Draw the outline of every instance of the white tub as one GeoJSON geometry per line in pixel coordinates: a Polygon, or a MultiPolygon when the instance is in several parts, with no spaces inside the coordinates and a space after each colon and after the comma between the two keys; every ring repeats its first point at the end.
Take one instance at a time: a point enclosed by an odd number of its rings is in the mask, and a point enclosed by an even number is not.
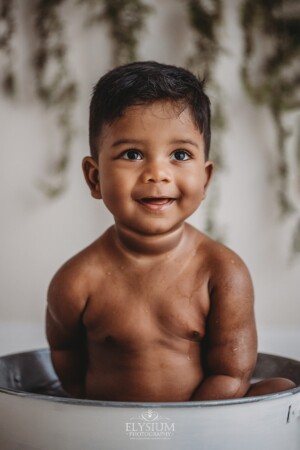
{"type": "MultiPolygon", "coordinates": [[[[300,450],[300,387],[281,393],[244,399],[202,402],[156,403],[105,402],[99,401],[77,400],[59,396],[59,385],[50,362],[49,351],[45,349],[37,351],[5,356],[0,358],[0,450],[98,450],[156,449],[189,450],[300,450]]],[[[300,384],[300,362],[277,356],[260,354],[255,373],[255,378],[265,378],[273,376],[285,376],[300,384]]]]}

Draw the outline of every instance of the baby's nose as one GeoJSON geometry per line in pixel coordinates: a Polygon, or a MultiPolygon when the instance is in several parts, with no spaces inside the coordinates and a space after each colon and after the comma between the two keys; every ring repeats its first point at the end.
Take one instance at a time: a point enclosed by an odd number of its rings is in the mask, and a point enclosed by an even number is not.
{"type": "Polygon", "coordinates": [[[167,182],[167,183],[171,181],[171,173],[170,169],[167,164],[162,162],[157,161],[153,161],[151,162],[150,162],[146,165],[142,175],[142,181],[145,183],[152,183],[167,182]]]}

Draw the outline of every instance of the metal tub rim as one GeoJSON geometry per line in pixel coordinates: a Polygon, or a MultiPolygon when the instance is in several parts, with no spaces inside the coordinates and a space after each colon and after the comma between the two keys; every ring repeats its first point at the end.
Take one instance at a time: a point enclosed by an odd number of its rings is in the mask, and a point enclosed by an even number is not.
{"type": "MultiPolygon", "coordinates": [[[[26,398],[48,401],[48,402],[59,403],[82,406],[103,407],[132,408],[149,408],[153,409],[160,408],[185,408],[204,407],[223,406],[255,403],[267,400],[275,400],[281,398],[292,396],[300,392],[300,385],[292,389],[277,393],[270,394],[252,397],[221,400],[199,401],[175,402],[128,402],[108,401],[84,399],[79,399],[67,397],[60,397],[52,395],[31,392],[17,388],[7,387],[0,382],[0,393],[26,398]]],[[[43,355],[49,353],[49,349],[44,348],[42,349],[32,350],[0,356],[0,361],[12,359],[18,357],[25,357],[34,354],[38,354],[43,355]]],[[[288,363],[296,364],[299,368],[300,374],[300,361],[293,359],[266,353],[258,353],[259,358],[271,358],[275,360],[283,360],[288,363]]]]}

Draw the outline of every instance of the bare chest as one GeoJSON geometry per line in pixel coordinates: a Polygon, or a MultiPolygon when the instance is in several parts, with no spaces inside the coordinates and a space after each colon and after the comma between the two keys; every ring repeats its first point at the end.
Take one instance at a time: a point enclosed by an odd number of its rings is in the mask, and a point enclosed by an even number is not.
{"type": "Polygon", "coordinates": [[[85,312],[84,321],[90,339],[97,343],[102,343],[108,341],[116,342],[127,348],[142,348],[155,344],[170,347],[170,343],[174,343],[175,348],[181,340],[200,341],[205,334],[205,322],[209,307],[209,298],[207,280],[188,270],[182,272],[174,270],[167,273],[158,270],[141,273],[138,271],[130,273],[123,269],[119,271],[108,271],[105,278],[94,289],[85,312]]]}

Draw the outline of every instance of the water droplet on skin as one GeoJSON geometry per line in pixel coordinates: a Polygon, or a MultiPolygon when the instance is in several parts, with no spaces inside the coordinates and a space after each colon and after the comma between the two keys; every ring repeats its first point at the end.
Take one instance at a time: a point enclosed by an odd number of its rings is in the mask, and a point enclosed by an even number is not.
{"type": "Polygon", "coordinates": [[[191,356],[189,354],[187,357],[188,360],[191,360],[191,356]]]}
{"type": "Polygon", "coordinates": [[[108,277],[110,274],[111,276],[111,272],[107,272],[108,277]]]}

